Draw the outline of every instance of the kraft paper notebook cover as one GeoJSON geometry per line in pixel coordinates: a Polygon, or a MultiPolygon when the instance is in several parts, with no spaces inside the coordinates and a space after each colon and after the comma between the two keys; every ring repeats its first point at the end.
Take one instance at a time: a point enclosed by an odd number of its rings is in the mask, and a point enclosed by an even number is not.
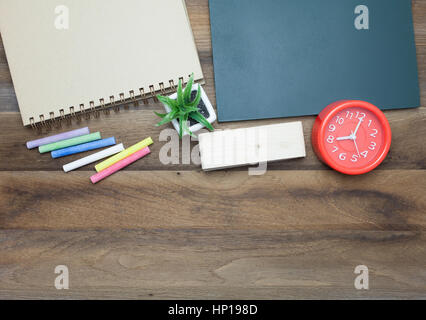
{"type": "Polygon", "coordinates": [[[0,0],[0,29],[24,125],[28,125],[60,116],[72,115],[81,111],[91,111],[97,108],[150,96],[154,93],[173,88],[181,77],[186,81],[192,72],[196,81],[203,82],[203,76],[184,1],[180,0],[124,0],[116,1],[94,0],[45,0],[41,1],[27,0],[0,0]],[[63,11],[60,6],[67,6],[69,21],[69,29],[57,29],[55,22],[63,11]]]}
{"type": "MultiPolygon", "coordinates": [[[[209,0],[218,116],[219,121],[229,121],[309,115],[317,114],[330,103],[343,99],[359,99],[368,101],[383,109],[412,108],[420,105],[416,55],[412,18],[411,0],[268,0],[209,0]],[[357,30],[355,23],[357,16],[356,9],[361,4],[368,8],[368,29],[357,30]]],[[[365,28],[367,20],[357,22],[365,28]]]]}

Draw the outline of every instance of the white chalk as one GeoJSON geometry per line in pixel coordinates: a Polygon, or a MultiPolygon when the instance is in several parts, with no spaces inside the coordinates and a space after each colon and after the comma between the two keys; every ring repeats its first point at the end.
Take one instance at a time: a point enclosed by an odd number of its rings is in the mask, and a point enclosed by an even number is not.
{"type": "Polygon", "coordinates": [[[75,161],[67,164],[63,166],[63,171],[68,172],[89,164],[110,156],[118,153],[124,150],[124,148],[123,144],[119,144],[112,147],[96,153],[75,161]]]}

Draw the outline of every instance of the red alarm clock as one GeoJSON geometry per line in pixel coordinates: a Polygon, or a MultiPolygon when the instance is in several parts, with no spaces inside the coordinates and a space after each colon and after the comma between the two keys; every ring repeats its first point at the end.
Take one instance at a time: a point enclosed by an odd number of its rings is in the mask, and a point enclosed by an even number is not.
{"type": "Polygon", "coordinates": [[[384,160],[388,153],[391,143],[391,131],[390,126],[384,114],[375,106],[367,102],[351,100],[343,100],[333,103],[328,106],[320,113],[315,122],[313,129],[312,138],[314,150],[320,159],[332,168],[342,173],[352,175],[358,175],[366,173],[374,169],[384,160]]]}

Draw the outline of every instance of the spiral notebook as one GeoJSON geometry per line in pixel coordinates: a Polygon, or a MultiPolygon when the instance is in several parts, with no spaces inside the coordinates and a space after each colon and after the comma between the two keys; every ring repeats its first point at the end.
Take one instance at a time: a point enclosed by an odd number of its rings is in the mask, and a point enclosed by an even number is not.
{"type": "Polygon", "coordinates": [[[81,115],[141,99],[146,99],[162,92],[172,91],[180,78],[185,82],[193,72],[196,81],[203,84],[203,76],[184,0],[124,0],[116,1],[94,0],[45,0],[41,1],[27,0],[0,0],[0,28],[24,126],[45,124],[58,119],[81,115]]]}

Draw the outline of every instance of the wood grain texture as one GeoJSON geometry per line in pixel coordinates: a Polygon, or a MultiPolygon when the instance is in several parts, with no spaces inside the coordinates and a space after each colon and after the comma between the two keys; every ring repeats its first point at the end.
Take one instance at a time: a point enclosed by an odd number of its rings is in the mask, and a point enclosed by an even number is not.
{"type": "Polygon", "coordinates": [[[313,231],[294,232],[276,231],[215,231],[202,229],[176,230],[161,229],[147,232],[142,230],[110,231],[29,231],[18,230],[0,231],[0,247],[2,264],[0,286],[0,298],[93,298],[170,299],[178,297],[188,299],[208,299],[263,298],[280,299],[289,298],[332,299],[351,298],[355,299],[378,298],[426,298],[425,290],[426,276],[424,261],[426,236],[424,232],[416,231],[313,231]],[[361,264],[369,265],[371,290],[366,291],[354,290],[354,266],[361,264]],[[54,287],[54,267],[60,264],[68,265],[70,273],[70,289],[58,291],[54,287]]]}
{"type": "MultiPolygon", "coordinates": [[[[124,108],[117,114],[63,126],[64,130],[86,126],[107,136],[114,136],[129,146],[150,135],[156,141],[149,156],[95,186],[88,180],[94,169],[89,166],[68,174],[62,172],[62,165],[81,156],[74,156],[56,160],[26,149],[24,143],[34,138],[33,131],[22,127],[5,53],[0,39],[0,214],[0,298],[24,299],[45,298],[215,299],[362,298],[426,298],[426,144],[426,0],[414,0],[413,4],[422,108],[386,112],[393,132],[393,142],[389,156],[379,168],[368,175],[356,177],[343,176],[322,165],[313,154],[310,137],[314,117],[309,117],[216,124],[217,128],[233,128],[262,125],[299,120],[303,122],[307,153],[307,158],[270,164],[264,176],[248,176],[246,168],[204,173],[197,164],[183,164],[180,154],[178,164],[163,164],[158,155],[167,142],[158,141],[162,128],[153,127],[158,118],[152,112],[161,109],[161,105],[153,102],[124,108]],[[359,291],[354,288],[354,267],[361,264],[368,265],[370,272],[370,291],[359,291]],[[70,268],[70,291],[54,289],[54,268],[61,263],[70,268]]],[[[208,6],[208,0],[186,0],[206,82],[205,91],[215,106],[215,97],[208,6]]]]}
{"type": "Polygon", "coordinates": [[[330,171],[272,171],[265,175],[254,177],[244,172],[173,172],[169,171],[121,172],[94,186],[90,184],[88,172],[76,172],[65,175],[60,172],[0,172],[0,229],[53,230],[119,229],[196,228],[206,228],[259,230],[425,230],[426,224],[426,174],[425,170],[406,170],[376,171],[367,176],[349,177],[330,171]]]}

